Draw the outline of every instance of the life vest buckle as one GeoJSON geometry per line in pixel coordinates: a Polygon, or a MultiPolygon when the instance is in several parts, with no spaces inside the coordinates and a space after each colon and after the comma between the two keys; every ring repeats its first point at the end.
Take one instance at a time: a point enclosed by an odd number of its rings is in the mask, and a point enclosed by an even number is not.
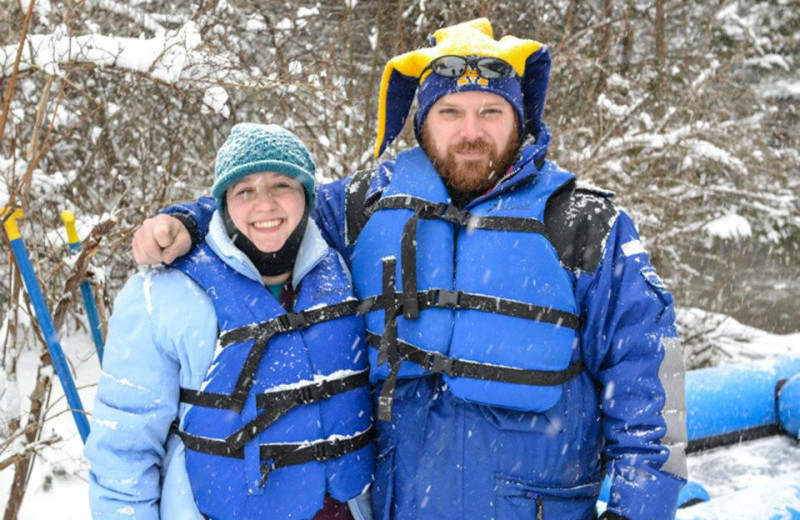
{"type": "Polygon", "coordinates": [[[463,226],[468,222],[471,216],[469,212],[460,209],[448,203],[440,202],[426,211],[420,211],[419,215],[423,218],[436,218],[455,224],[463,226]]]}
{"type": "Polygon", "coordinates": [[[441,289],[436,289],[428,292],[428,301],[431,306],[438,307],[458,308],[460,304],[461,292],[441,289]]]}
{"type": "Polygon", "coordinates": [[[323,462],[333,457],[334,453],[329,450],[330,445],[325,442],[320,442],[312,445],[313,453],[313,459],[319,462],[323,462]]]}
{"type": "Polygon", "coordinates": [[[297,330],[304,328],[308,325],[304,312],[302,311],[297,313],[289,313],[278,316],[277,321],[279,328],[279,332],[287,332],[297,330]]]}
{"type": "Polygon", "coordinates": [[[423,369],[436,373],[453,376],[453,371],[454,359],[436,352],[427,352],[421,363],[423,369]]]}
{"type": "Polygon", "coordinates": [[[300,387],[298,390],[299,392],[298,401],[302,404],[310,404],[319,401],[321,396],[321,389],[320,385],[308,385],[300,387]]]}

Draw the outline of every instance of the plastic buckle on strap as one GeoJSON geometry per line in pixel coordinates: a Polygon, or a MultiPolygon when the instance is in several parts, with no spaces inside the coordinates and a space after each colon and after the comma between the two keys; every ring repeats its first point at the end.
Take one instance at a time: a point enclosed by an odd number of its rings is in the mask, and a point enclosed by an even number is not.
{"type": "Polygon", "coordinates": [[[427,352],[421,364],[423,369],[428,370],[435,373],[439,373],[448,375],[452,375],[452,371],[454,362],[454,359],[435,352],[427,352]]]}
{"type": "Polygon", "coordinates": [[[309,385],[298,388],[299,394],[298,401],[302,404],[308,404],[313,403],[319,400],[320,390],[319,386],[315,385],[309,385]]]}
{"type": "Polygon", "coordinates": [[[288,313],[277,317],[278,326],[281,332],[286,332],[301,329],[307,326],[307,321],[303,311],[296,313],[288,313]]]}
{"type": "Polygon", "coordinates": [[[444,202],[438,202],[435,206],[427,208],[426,207],[427,211],[421,211],[420,215],[425,217],[427,216],[443,218],[447,214],[448,210],[452,206],[444,202]]]}
{"type": "Polygon", "coordinates": [[[434,296],[434,302],[437,307],[444,307],[457,308],[460,303],[460,293],[456,291],[442,290],[436,290],[434,296]]]}
{"type": "Polygon", "coordinates": [[[321,462],[325,461],[332,457],[332,454],[329,450],[330,446],[326,443],[318,443],[312,445],[313,453],[314,460],[321,462]]]}
{"type": "Polygon", "coordinates": [[[454,359],[443,355],[439,355],[434,357],[432,366],[431,370],[435,373],[439,373],[447,375],[452,375],[453,363],[454,365],[454,359]]]}

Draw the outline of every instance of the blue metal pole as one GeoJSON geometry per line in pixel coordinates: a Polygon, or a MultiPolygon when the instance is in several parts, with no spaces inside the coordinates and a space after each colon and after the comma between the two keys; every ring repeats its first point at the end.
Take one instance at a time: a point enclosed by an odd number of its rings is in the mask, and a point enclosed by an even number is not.
{"type": "MultiPolygon", "coordinates": [[[[90,327],[91,332],[100,363],[102,364],[104,339],[103,341],[102,329],[98,311],[91,284],[88,280],[84,280],[80,285],[80,289],[90,327]]],[[[76,254],[81,251],[80,241],[76,230],[74,213],[70,211],[62,211],[61,217],[66,229],[69,248],[71,253],[76,254]]]]}
{"type": "Polygon", "coordinates": [[[58,376],[82,440],[85,444],[90,430],[89,423],[55,329],[40,286],[36,277],[26,248],[15,220],[22,217],[22,210],[18,209],[11,211],[7,208],[3,212],[4,227],[7,234],[21,275],[33,306],[56,372],[58,376]]]}

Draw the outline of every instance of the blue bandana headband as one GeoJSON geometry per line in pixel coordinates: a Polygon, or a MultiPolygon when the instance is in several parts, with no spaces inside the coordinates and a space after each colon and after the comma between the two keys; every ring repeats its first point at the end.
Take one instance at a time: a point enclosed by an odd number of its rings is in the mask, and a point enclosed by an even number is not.
{"type": "Polygon", "coordinates": [[[501,96],[509,103],[514,110],[517,117],[519,137],[522,138],[525,129],[524,124],[525,119],[523,105],[523,97],[519,80],[515,77],[488,79],[481,77],[474,68],[468,68],[462,77],[447,77],[431,72],[423,81],[418,90],[417,96],[418,108],[414,122],[415,133],[417,140],[421,143],[421,133],[422,125],[430,109],[441,98],[452,93],[472,91],[485,92],[501,96]]]}

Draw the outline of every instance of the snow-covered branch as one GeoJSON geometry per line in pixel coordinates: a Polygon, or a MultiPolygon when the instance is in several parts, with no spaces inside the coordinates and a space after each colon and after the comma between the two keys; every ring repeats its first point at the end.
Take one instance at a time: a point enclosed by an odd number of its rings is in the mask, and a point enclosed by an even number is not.
{"type": "MultiPolygon", "coordinates": [[[[195,23],[187,22],[180,29],[157,35],[149,39],[131,38],[90,34],[70,37],[65,26],[60,26],[51,34],[28,36],[20,63],[20,71],[39,69],[49,74],[62,75],[61,66],[68,64],[93,64],[99,67],[112,67],[146,74],[160,81],[174,84],[183,78],[215,80],[225,72],[219,68],[221,57],[210,54],[201,49],[202,39],[195,23]]],[[[0,65],[3,77],[11,73],[17,45],[13,44],[0,47],[0,65]]]]}

